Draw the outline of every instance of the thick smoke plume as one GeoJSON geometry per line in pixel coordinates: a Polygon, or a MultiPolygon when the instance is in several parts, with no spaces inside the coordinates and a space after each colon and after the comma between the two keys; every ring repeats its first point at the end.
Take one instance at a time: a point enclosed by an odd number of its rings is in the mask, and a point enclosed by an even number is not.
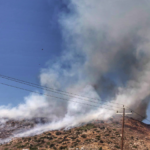
{"type": "MultiPolygon", "coordinates": [[[[150,90],[150,7],[150,1],[146,0],[127,0],[123,1],[117,0],[70,0],[67,4],[67,6],[70,11],[60,15],[60,21],[64,42],[64,50],[61,57],[53,63],[49,62],[49,68],[42,70],[40,75],[41,85],[58,89],[88,97],[92,97],[103,103],[98,104],[90,102],[90,98],[84,101],[76,97],[70,97],[59,95],[59,97],[74,101],[87,103],[95,106],[99,106],[99,108],[93,107],[91,106],[87,107],[84,105],[70,101],[66,102],[42,95],[33,94],[25,98],[25,103],[24,103],[12,108],[4,106],[0,107],[0,117],[19,119],[26,118],[31,119],[37,117],[45,117],[49,119],[50,123],[18,136],[33,134],[42,132],[46,130],[58,129],[63,127],[74,126],[78,125],[83,122],[87,122],[97,118],[102,119],[107,119],[115,114],[115,110],[118,110],[117,105],[111,103],[109,107],[102,104],[109,104],[109,101],[116,103],[124,104],[125,106],[135,110],[140,114],[146,117],[146,110],[149,102],[150,90]]],[[[135,115],[135,118],[142,120],[139,116],[135,115]]],[[[44,90],[45,94],[49,94],[50,93],[44,90]]]]}

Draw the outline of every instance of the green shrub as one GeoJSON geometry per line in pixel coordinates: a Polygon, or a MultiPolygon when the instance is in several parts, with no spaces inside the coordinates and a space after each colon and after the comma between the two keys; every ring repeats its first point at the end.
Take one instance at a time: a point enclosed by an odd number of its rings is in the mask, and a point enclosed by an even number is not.
{"type": "Polygon", "coordinates": [[[92,124],[88,124],[85,126],[83,126],[78,129],[78,130],[82,130],[86,131],[92,129],[92,128],[96,128],[96,126],[92,124]]]}
{"type": "Polygon", "coordinates": [[[61,132],[57,131],[56,134],[57,135],[61,135],[61,132]]]}
{"type": "Polygon", "coordinates": [[[96,126],[92,124],[87,124],[87,126],[86,126],[88,130],[93,129],[91,128],[96,128],[96,126]]]}
{"type": "Polygon", "coordinates": [[[18,145],[17,148],[24,148],[24,145],[18,145]]]}
{"type": "Polygon", "coordinates": [[[69,137],[73,140],[77,138],[78,137],[69,137]]]}
{"type": "Polygon", "coordinates": [[[66,137],[68,136],[64,136],[64,139],[68,138],[66,137]]]}
{"type": "Polygon", "coordinates": [[[134,145],[133,148],[137,148],[138,147],[134,145]]]}
{"type": "Polygon", "coordinates": [[[78,131],[76,133],[77,135],[82,133],[78,131]]]}
{"type": "Polygon", "coordinates": [[[47,137],[48,140],[52,140],[54,138],[50,137],[47,137]]]}
{"type": "Polygon", "coordinates": [[[105,134],[105,136],[109,136],[109,134],[105,134]]]}
{"type": "Polygon", "coordinates": [[[117,121],[114,123],[119,124],[119,122],[117,121]]]}
{"type": "Polygon", "coordinates": [[[63,139],[62,142],[66,141],[70,141],[67,139],[63,139]]]}
{"type": "Polygon", "coordinates": [[[108,140],[108,144],[111,144],[113,142],[109,141],[108,140]]]}
{"type": "Polygon", "coordinates": [[[47,133],[47,135],[51,135],[51,133],[47,133]]]}
{"type": "Polygon", "coordinates": [[[38,150],[38,148],[34,147],[32,148],[29,149],[31,150],[38,150]]]}
{"type": "Polygon", "coordinates": [[[29,150],[37,150],[39,149],[35,146],[34,146],[31,144],[29,148],[31,149],[29,150]]]}
{"type": "Polygon", "coordinates": [[[117,145],[113,146],[119,149],[121,148],[117,145]]]}
{"type": "Polygon", "coordinates": [[[103,127],[100,127],[100,129],[104,130],[105,129],[104,125],[103,127]]]}
{"type": "Polygon", "coordinates": [[[67,149],[67,146],[60,146],[59,149],[67,149]]]}
{"type": "Polygon", "coordinates": [[[50,148],[55,146],[55,144],[50,144],[50,148]]]}
{"type": "Polygon", "coordinates": [[[80,136],[83,138],[86,138],[87,136],[88,135],[84,134],[80,136]]]}
{"type": "Polygon", "coordinates": [[[75,147],[79,144],[75,142],[71,144],[73,144],[73,147],[75,147]]]}
{"type": "Polygon", "coordinates": [[[77,143],[81,141],[79,140],[78,138],[76,141],[77,143]]]}
{"type": "Polygon", "coordinates": [[[96,136],[96,139],[100,140],[100,136],[96,136]]]}
{"type": "Polygon", "coordinates": [[[104,143],[103,140],[100,140],[100,143],[104,143]]]}

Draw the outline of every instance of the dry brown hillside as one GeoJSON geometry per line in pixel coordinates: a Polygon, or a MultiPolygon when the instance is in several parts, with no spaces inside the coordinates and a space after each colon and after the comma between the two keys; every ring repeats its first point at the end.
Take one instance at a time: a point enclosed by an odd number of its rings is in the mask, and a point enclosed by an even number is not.
{"type": "MultiPolygon", "coordinates": [[[[72,149],[99,150],[118,150],[120,149],[121,141],[121,121],[123,121],[119,118],[112,118],[106,121],[99,121],[101,120],[91,122],[91,123],[84,125],[80,127],[73,128],[69,130],[50,131],[42,134],[31,137],[21,138],[15,139],[8,143],[0,146],[0,150],[20,150],[24,149],[37,150],[48,150],[57,149],[55,150],[63,149],[74,150],[72,149]]],[[[131,118],[126,117],[125,120],[125,127],[124,146],[124,150],[150,150],[150,126],[138,121],[131,118]]]]}

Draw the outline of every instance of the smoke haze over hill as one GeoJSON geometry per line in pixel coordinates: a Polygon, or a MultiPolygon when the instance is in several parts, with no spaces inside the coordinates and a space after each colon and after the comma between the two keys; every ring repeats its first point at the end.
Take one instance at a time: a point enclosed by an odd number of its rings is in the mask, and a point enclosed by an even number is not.
{"type": "MultiPolygon", "coordinates": [[[[12,119],[30,119],[38,117],[43,117],[48,118],[50,123],[36,128],[30,132],[35,133],[42,132],[46,130],[57,129],[70,126],[75,126],[83,122],[87,122],[97,118],[106,119],[114,115],[117,109],[113,107],[115,104],[110,107],[100,108],[105,106],[101,103],[97,104],[90,102],[90,97],[97,99],[97,101],[104,101],[106,105],[111,101],[122,104],[135,110],[139,113],[146,117],[146,110],[149,102],[150,90],[150,19],[150,2],[146,0],[128,0],[124,1],[116,0],[111,1],[99,0],[70,0],[70,2],[66,2],[69,12],[66,12],[60,15],[60,23],[64,41],[62,56],[53,62],[53,61],[48,62],[49,68],[42,69],[40,76],[41,85],[58,89],[84,96],[89,97],[87,102],[77,98],[76,96],[72,98],[62,95],[57,94],[59,97],[74,101],[87,103],[96,106],[100,106],[99,108],[91,107],[87,107],[81,104],[72,102],[70,101],[66,102],[42,95],[36,94],[31,94],[25,98],[25,102],[15,107],[1,106],[0,111],[0,117],[12,119]],[[109,108],[114,110],[108,110],[109,108]]],[[[139,116],[135,115],[135,118],[142,120],[139,116]]],[[[49,94],[48,90],[43,93],[49,94]]]]}

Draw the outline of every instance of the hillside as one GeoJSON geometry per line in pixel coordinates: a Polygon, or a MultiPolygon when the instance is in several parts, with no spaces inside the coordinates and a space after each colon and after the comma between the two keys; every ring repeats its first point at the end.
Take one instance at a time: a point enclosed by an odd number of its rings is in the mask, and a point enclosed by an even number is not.
{"type": "MultiPolygon", "coordinates": [[[[26,149],[35,150],[39,149],[43,150],[62,149],[68,149],[72,150],[76,148],[88,150],[94,149],[97,150],[118,150],[120,149],[121,139],[121,121],[123,121],[119,118],[112,118],[106,121],[102,121],[100,120],[89,123],[82,126],[73,128],[68,130],[64,130],[62,129],[58,131],[52,131],[46,132],[42,134],[31,137],[19,138],[14,139],[10,142],[6,144],[4,144],[0,146],[0,150],[19,150],[26,149]]],[[[125,120],[125,127],[124,146],[124,150],[131,150],[135,149],[142,150],[146,150],[150,149],[150,126],[138,121],[128,117],[126,117],[125,120]]]]}

